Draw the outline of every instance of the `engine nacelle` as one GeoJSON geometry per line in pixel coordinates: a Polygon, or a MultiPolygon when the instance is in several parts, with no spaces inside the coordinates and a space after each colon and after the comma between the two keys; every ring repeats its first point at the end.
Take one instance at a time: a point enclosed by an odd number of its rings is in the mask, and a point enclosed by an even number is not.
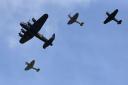
{"type": "Polygon", "coordinates": [[[27,22],[28,26],[32,27],[31,26],[33,25],[29,22],[27,22]]]}
{"type": "Polygon", "coordinates": [[[22,37],[23,37],[23,34],[19,33],[19,36],[22,37]]]}
{"type": "Polygon", "coordinates": [[[25,33],[26,31],[23,29],[21,29],[21,32],[25,33]]]}
{"type": "Polygon", "coordinates": [[[21,22],[20,25],[21,27],[27,30],[29,30],[30,26],[28,26],[28,23],[21,22]]]}
{"type": "Polygon", "coordinates": [[[32,18],[32,21],[35,23],[37,20],[34,18],[32,18]]]}

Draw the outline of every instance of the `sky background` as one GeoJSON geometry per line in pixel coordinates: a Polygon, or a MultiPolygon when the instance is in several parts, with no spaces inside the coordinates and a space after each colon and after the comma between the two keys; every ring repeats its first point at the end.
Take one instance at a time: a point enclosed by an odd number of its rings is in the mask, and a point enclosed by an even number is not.
{"type": "Polygon", "coordinates": [[[0,85],[128,85],[128,37],[127,39],[128,33],[128,15],[127,11],[128,5],[128,0],[0,0],[0,60],[0,85]],[[56,34],[56,38],[54,42],[52,47],[48,47],[45,51],[42,47],[44,43],[36,38],[34,38],[28,42],[23,45],[19,43],[20,36],[19,38],[18,34],[21,28],[19,24],[22,21],[26,22],[33,17],[37,19],[45,13],[49,13],[49,17],[47,21],[40,31],[40,33],[45,35],[48,39],[54,33],[56,34]],[[104,26],[103,22],[107,16],[105,11],[111,12],[115,10],[115,9],[119,9],[119,12],[116,17],[118,19],[122,19],[123,21],[121,25],[118,25],[113,21],[105,25],[104,26]],[[84,26],[80,28],[79,24],[67,25],[68,20],[69,20],[67,15],[69,14],[73,15],[77,12],[80,12],[79,20],[85,22],[84,26]],[[33,70],[27,71],[29,72],[24,71],[25,66],[25,62],[33,60],[34,58],[36,61],[35,67],[39,67],[41,69],[40,72],[36,72],[33,70]]]}

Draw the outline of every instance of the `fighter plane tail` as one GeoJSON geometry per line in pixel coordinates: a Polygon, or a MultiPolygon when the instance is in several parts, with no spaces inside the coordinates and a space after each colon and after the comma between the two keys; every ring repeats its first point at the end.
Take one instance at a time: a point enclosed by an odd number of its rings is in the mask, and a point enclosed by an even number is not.
{"type": "Polygon", "coordinates": [[[83,22],[79,25],[82,26],[83,26],[84,23],[83,22]]]}
{"type": "Polygon", "coordinates": [[[35,70],[38,72],[41,70],[39,68],[35,70]]]}
{"type": "Polygon", "coordinates": [[[55,34],[53,34],[51,38],[44,43],[43,47],[44,49],[48,47],[50,44],[52,46],[53,45],[52,42],[53,42],[55,38],[55,34]]]}
{"type": "Polygon", "coordinates": [[[122,22],[122,20],[121,20],[117,22],[117,24],[121,24],[122,22]]]}

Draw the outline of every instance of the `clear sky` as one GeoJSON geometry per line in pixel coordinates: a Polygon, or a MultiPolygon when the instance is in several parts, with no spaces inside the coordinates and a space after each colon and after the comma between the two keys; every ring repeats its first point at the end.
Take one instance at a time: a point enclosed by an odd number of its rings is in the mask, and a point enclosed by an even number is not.
{"type": "Polygon", "coordinates": [[[128,0],[0,0],[0,55],[0,85],[128,85],[128,37],[127,39],[128,33],[128,10],[127,12],[128,5],[128,0]],[[33,17],[37,19],[45,13],[49,13],[49,17],[47,21],[41,30],[40,33],[45,35],[48,39],[54,33],[56,34],[56,38],[54,42],[52,47],[49,47],[45,50],[42,48],[43,42],[35,38],[26,43],[22,46],[19,42],[20,36],[19,38],[18,34],[21,28],[19,24],[22,21],[26,22],[33,17]],[[103,23],[106,17],[106,11],[111,12],[115,10],[115,9],[119,9],[119,13],[116,17],[123,20],[122,24],[118,25],[113,21],[105,25],[103,23]],[[69,20],[67,15],[77,13],[75,12],[80,12],[79,20],[85,22],[84,26],[82,28],[77,24],[67,25],[67,21],[69,20]],[[36,62],[35,67],[39,67],[41,69],[39,73],[32,70],[28,71],[29,72],[24,71],[26,61],[30,61],[35,58],[36,62]]]}

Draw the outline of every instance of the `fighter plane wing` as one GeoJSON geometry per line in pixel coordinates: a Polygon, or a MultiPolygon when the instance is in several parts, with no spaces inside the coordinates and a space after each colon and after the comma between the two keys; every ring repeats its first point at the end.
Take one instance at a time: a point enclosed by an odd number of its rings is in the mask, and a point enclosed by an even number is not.
{"type": "Polygon", "coordinates": [[[26,33],[25,32],[23,36],[20,40],[20,44],[21,42],[22,44],[28,41],[34,37],[34,35],[30,34],[28,30],[26,33]]]}
{"type": "Polygon", "coordinates": [[[27,65],[24,70],[30,70],[31,68],[30,69],[27,65]]]}
{"type": "Polygon", "coordinates": [[[33,68],[34,63],[35,65],[35,60],[32,60],[30,64],[33,68]]]}
{"type": "Polygon", "coordinates": [[[104,21],[104,25],[105,24],[113,20],[114,19],[108,18],[104,21]]]}
{"type": "Polygon", "coordinates": [[[73,24],[74,22],[75,21],[69,20],[68,24],[73,24]]]}

